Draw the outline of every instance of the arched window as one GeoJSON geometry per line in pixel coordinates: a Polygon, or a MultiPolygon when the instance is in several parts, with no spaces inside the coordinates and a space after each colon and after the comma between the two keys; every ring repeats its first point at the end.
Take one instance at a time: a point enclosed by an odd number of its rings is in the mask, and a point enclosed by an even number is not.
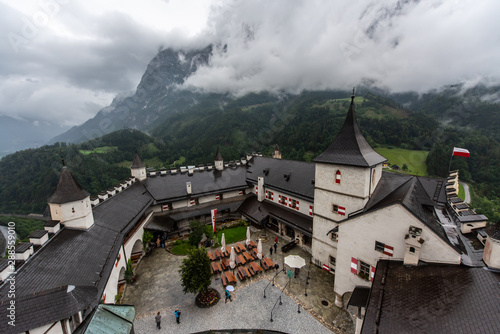
{"type": "Polygon", "coordinates": [[[335,179],[335,183],[340,184],[341,182],[341,174],[340,170],[337,170],[336,173],[335,179]]]}

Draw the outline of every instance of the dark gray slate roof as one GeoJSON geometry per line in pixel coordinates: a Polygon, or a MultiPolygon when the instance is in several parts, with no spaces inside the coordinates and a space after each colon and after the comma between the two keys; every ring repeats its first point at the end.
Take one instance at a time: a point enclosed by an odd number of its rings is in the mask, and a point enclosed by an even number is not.
{"type": "Polygon", "coordinates": [[[89,193],[81,188],[81,187],[78,183],[73,177],[65,165],[62,169],[56,189],[53,195],[48,199],[48,203],[60,204],[82,200],[89,196],[89,193]]]}
{"type": "Polygon", "coordinates": [[[413,267],[405,267],[402,262],[381,260],[378,264],[362,329],[362,334],[380,333],[500,333],[500,323],[499,319],[500,309],[500,274],[491,272],[483,269],[460,266],[434,265],[425,265],[413,267]]]}
{"type": "MultiPolygon", "coordinates": [[[[47,307],[35,309],[31,308],[29,303],[16,305],[17,314],[31,314],[30,318],[16,324],[16,332],[22,331],[65,318],[60,305],[57,300],[58,294],[48,294],[47,291],[68,285],[83,287],[91,286],[97,289],[97,293],[92,291],[92,300],[97,304],[96,296],[101,295],[121,246],[124,236],[143,216],[144,211],[150,206],[152,200],[142,183],[135,183],[124,191],[93,208],[94,225],[87,230],[76,230],[64,228],[51,239],[20,268],[16,276],[16,296],[21,299],[40,294],[47,294],[48,298],[47,307]],[[43,323],[36,320],[43,319],[43,323]]],[[[0,288],[0,301],[5,303],[8,287],[5,283],[0,288]]],[[[7,333],[6,322],[0,322],[0,333],[7,333]]],[[[6,310],[2,307],[0,311],[0,318],[6,318],[6,310]]]]}
{"type": "Polygon", "coordinates": [[[458,221],[461,223],[469,223],[483,221],[488,221],[488,219],[485,215],[479,214],[472,214],[474,215],[457,216],[458,221]]]}
{"type": "Polygon", "coordinates": [[[490,237],[497,240],[500,240],[500,223],[496,223],[496,224],[491,225],[484,229],[485,233],[490,237]]]}
{"type": "Polygon", "coordinates": [[[58,220],[50,220],[44,223],[44,227],[53,227],[58,226],[56,225],[60,223],[58,220]]]}
{"type": "Polygon", "coordinates": [[[257,184],[259,176],[263,176],[265,187],[281,191],[305,199],[312,201],[314,197],[314,185],[312,182],[315,176],[315,164],[306,162],[270,158],[266,157],[254,157],[249,163],[247,175],[247,180],[254,184],[257,184]],[[283,176],[289,174],[288,180],[283,176]]]}
{"type": "Polygon", "coordinates": [[[131,168],[144,168],[145,166],[145,165],[142,161],[138,155],[139,154],[135,154],[134,159],[132,163],[131,168]]]}
{"type": "Polygon", "coordinates": [[[46,230],[34,230],[29,236],[29,238],[35,238],[37,239],[41,238],[47,234],[48,234],[48,231],[46,230]]]}
{"type": "Polygon", "coordinates": [[[0,258],[0,272],[7,268],[9,264],[9,263],[8,259],[0,258]]]}
{"type": "Polygon", "coordinates": [[[448,200],[452,203],[460,203],[464,201],[460,198],[458,197],[450,197],[448,200]]]}
{"type": "Polygon", "coordinates": [[[219,147],[217,147],[216,156],[215,154],[214,161],[223,161],[223,159],[220,152],[219,147]]]}
{"type": "Polygon", "coordinates": [[[439,191],[439,187],[443,187],[443,183],[438,179],[425,178],[426,186],[424,187],[420,177],[397,173],[383,172],[382,177],[375,190],[372,196],[366,205],[363,212],[368,212],[397,203],[401,204],[406,208],[444,240],[451,245],[441,225],[434,216],[434,206],[437,204],[429,197],[428,192],[433,193],[439,191]],[[434,192],[430,188],[431,180],[434,180],[434,192]]]}
{"type": "Polygon", "coordinates": [[[248,218],[257,223],[261,223],[266,217],[270,216],[288,223],[303,231],[310,236],[313,231],[313,217],[305,215],[286,208],[283,206],[264,200],[263,202],[259,202],[256,195],[250,195],[243,203],[238,210],[248,218]]]}
{"type": "MultiPolygon", "coordinates": [[[[65,319],[91,306],[98,296],[98,291],[96,287],[92,286],[78,286],[68,292],[68,286],[63,286],[31,295],[25,295],[16,298],[16,327],[8,326],[6,321],[2,321],[0,328],[3,333],[16,333],[26,331],[48,323],[52,319],[65,319]]],[[[0,313],[4,319],[7,319],[6,309],[10,303],[9,299],[0,301],[0,313]]]]}
{"type": "Polygon", "coordinates": [[[29,249],[33,246],[33,244],[29,242],[19,242],[15,247],[15,252],[18,253],[23,253],[29,249]]]}
{"type": "Polygon", "coordinates": [[[337,136],[332,143],[326,150],[312,161],[317,162],[365,167],[371,167],[388,160],[373,150],[362,134],[357,122],[357,120],[354,108],[354,96],[352,96],[349,110],[343,126],[337,136]]]}
{"type": "Polygon", "coordinates": [[[160,176],[162,177],[147,178],[144,184],[151,195],[158,202],[168,202],[190,197],[195,198],[210,194],[216,194],[221,192],[249,188],[245,178],[246,170],[245,166],[231,168],[226,168],[222,171],[197,171],[190,175],[188,173],[160,176]],[[186,182],[191,182],[192,194],[188,197],[186,186],[186,182]]]}

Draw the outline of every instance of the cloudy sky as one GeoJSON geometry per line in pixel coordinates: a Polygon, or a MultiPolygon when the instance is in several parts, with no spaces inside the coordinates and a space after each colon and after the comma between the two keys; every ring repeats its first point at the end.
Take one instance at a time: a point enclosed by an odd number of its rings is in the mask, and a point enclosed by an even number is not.
{"type": "Polygon", "coordinates": [[[8,116],[41,124],[49,122],[64,126],[77,125],[92,117],[118,94],[127,94],[135,89],[148,63],[161,47],[190,48],[203,47],[210,43],[227,44],[227,52],[213,54],[210,67],[202,68],[184,84],[210,91],[230,91],[237,94],[266,89],[297,92],[302,89],[347,88],[366,81],[394,91],[414,90],[421,91],[459,82],[478,83],[498,83],[500,78],[500,19],[500,0],[424,0],[323,1],[255,0],[250,1],[206,0],[134,0],[0,0],[0,116],[8,116]]]}

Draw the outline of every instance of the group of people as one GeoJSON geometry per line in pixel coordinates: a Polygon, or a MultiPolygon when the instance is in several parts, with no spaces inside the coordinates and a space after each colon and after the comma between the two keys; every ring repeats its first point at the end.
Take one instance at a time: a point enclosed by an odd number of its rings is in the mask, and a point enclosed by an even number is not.
{"type": "Polygon", "coordinates": [[[158,235],[156,242],[156,246],[158,249],[161,245],[161,248],[165,248],[165,245],[167,237],[167,233],[165,231],[162,236],[158,235]]]}
{"type": "Polygon", "coordinates": [[[274,254],[273,253],[273,247],[274,249],[275,254],[277,254],[277,250],[278,238],[276,237],[275,236],[274,245],[270,247],[270,255],[274,254]]]}
{"type": "MultiPolygon", "coordinates": [[[[157,329],[160,330],[161,328],[161,318],[162,318],[160,313],[159,311],[155,317],[156,325],[157,325],[157,329]]],[[[180,324],[180,317],[181,313],[180,309],[177,308],[174,312],[174,313],[176,320],[177,324],[180,324]]]]}

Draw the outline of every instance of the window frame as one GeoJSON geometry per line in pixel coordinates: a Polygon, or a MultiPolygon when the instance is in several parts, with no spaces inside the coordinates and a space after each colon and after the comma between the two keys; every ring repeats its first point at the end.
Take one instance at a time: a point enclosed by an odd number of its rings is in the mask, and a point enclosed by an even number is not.
{"type": "Polygon", "coordinates": [[[358,260],[358,276],[359,276],[364,279],[369,281],[370,279],[371,265],[359,259],[358,260]],[[367,269],[367,271],[364,270],[367,269]]]}
{"type": "Polygon", "coordinates": [[[377,241],[375,241],[375,251],[377,251],[383,253],[385,248],[385,244],[377,241]]]}

